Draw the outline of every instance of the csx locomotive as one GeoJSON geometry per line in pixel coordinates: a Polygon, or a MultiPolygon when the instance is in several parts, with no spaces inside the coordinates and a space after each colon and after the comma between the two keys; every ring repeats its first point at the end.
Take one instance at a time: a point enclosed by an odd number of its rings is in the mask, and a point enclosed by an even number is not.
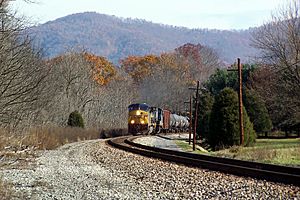
{"type": "Polygon", "coordinates": [[[162,132],[175,132],[184,131],[188,129],[189,125],[189,121],[188,117],[175,114],[173,114],[168,110],[163,109],[156,107],[151,107],[145,103],[141,104],[136,102],[136,104],[132,104],[127,107],[129,112],[128,117],[128,132],[134,135],[141,134],[156,134],[162,132]]]}

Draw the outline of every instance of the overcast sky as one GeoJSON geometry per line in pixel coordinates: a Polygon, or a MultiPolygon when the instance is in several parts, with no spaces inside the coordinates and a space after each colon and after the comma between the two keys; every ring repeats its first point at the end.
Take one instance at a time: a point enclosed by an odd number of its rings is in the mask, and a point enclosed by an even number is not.
{"type": "Polygon", "coordinates": [[[227,29],[246,29],[250,27],[258,26],[269,20],[272,11],[289,0],[33,0],[37,3],[33,4],[24,3],[22,0],[17,0],[13,4],[13,8],[30,19],[34,23],[42,23],[62,17],[70,14],[88,11],[93,11],[104,14],[113,15],[126,18],[135,18],[144,19],[152,22],[192,28],[227,29]]]}

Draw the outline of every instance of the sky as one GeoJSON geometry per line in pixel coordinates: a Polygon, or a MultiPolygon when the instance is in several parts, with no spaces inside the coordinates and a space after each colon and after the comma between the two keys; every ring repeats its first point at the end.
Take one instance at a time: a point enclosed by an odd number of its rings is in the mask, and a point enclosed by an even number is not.
{"type": "Polygon", "coordinates": [[[89,11],[94,11],[98,13],[112,15],[125,18],[135,18],[144,19],[151,22],[191,28],[202,28],[227,30],[238,29],[245,29],[258,26],[270,20],[272,11],[276,10],[289,0],[32,0],[36,3],[26,3],[22,0],[16,0],[12,5],[12,9],[17,10],[18,14],[26,17],[34,24],[39,24],[54,20],[61,17],[71,14],[89,11]]]}

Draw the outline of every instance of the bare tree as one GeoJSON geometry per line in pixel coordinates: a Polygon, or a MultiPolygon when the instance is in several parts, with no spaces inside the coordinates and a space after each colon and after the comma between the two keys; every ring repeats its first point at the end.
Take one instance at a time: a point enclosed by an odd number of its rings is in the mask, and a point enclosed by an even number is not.
{"type": "Polygon", "coordinates": [[[1,26],[0,33],[0,106],[0,122],[1,126],[10,127],[15,127],[22,122],[23,126],[25,121],[29,122],[36,114],[38,100],[41,98],[42,94],[44,81],[48,71],[42,64],[39,52],[32,48],[32,41],[26,35],[22,34],[23,28],[22,20],[16,18],[6,10],[5,1],[2,1],[0,5],[1,12],[0,15],[0,22],[1,26]]]}
{"type": "Polygon", "coordinates": [[[52,87],[48,89],[48,94],[51,94],[49,98],[51,99],[49,105],[44,107],[44,113],[45,118],[44,120],[50,123],[61,125],[66,125],[69,114],[75,110],[77,110],[84,115],[87,105],[95,99],[94,91],[96,87],[96,84],[93,80],[90,66],[81,53],[68,52],[63,56],[61,56],[48,61],[49,68],[51,69],[49,77],[47,77],[47,82],[52,87]]]}
{"type": "Polygon", "coordinates": [[[281,107],[280,112],[287,112],[290,118],[299,119],[300,107],[300,17],[299,13],[300,5],[300,0],[292,0],[289,4],[281,8],[272,17],[272,21],[255,30],[252,41],[253,42],[253,46],[261,50],[260,58],[263,64],[271,69],[271,73],[277,75],[276,82],[272,83],[273,92],[273,96],[280,97],[281,107]]]}
{"type": "Polygon", "coordinates": [[[195,80],[197,80],[201,82],[205,81],[214,71],[214,70],[220,66],[220,63],[219,58],[215,51],[208,47],[200,44],[194,45],[196,44],[192,44],[188,43],[176,49],[175,50],[175,56],[176,54],[177,62],[182,66],[187,65],[187,69],[189,73],[190,79],[195,80]]]}
{"type": "Polygon", "coordinates": [[[134,102],[136,96],[135,92],[132,88],[133,86],[133,82],[131,78],[124,76],[122,77],[120,76],[110,82],[106,87],[99,92],[97,100],[93,104],[91,108],[91,117],[93,117],[94,127],[109,128],[127,128],[127,121],[128,111],[127,109],[128,105],[134,102]]]}

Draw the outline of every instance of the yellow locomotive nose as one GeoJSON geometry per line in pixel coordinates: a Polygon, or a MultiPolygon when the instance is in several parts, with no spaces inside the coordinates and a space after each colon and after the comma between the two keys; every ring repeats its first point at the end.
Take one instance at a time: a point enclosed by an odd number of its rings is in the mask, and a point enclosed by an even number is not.
{"type": "Polygon", "coordinates": [[[131,120],[130,123],[133,124],[136,122],[133,120],[131,120]]]}

